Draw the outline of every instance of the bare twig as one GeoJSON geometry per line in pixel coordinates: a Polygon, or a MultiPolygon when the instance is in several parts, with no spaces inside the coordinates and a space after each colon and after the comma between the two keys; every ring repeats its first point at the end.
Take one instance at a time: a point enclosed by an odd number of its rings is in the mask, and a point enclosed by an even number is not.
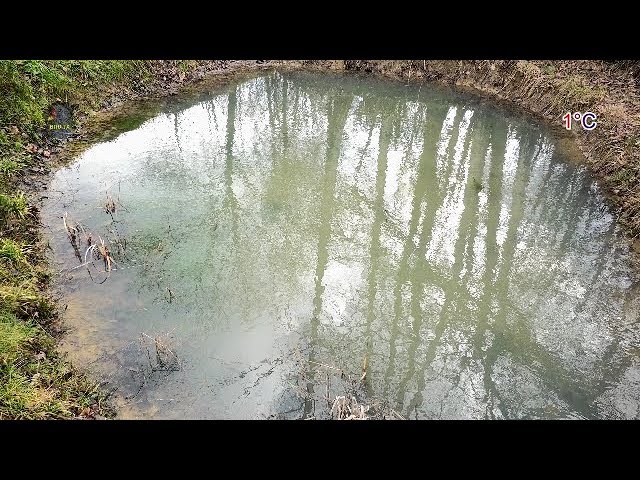
{"type": "Polygon", "coordinates": [[[107,194],[107,201],[105,205],[105,212],[109,214],[113,217],[113,216],[116,212],[116,205],[113,199],[110,194],[107,194]]]}
{"type": "Polygon", "coordinates": [[[395,415],[398,419],[403,420],[407,420],[404,417],[394,410],[392,409],[390,409],[391,413],[395,415]]]}
{"type": "Polygon", "coordinates": [[[330,404],[330,398],[329,394],[330,386],[330,378],[328,372],[326,375],[326,392],[327,406],[331,405],[330,404]]]}
{"type": "Polygon", "coordinates": [[[179,359],[176,353],[167,346],[167,345],[160,341],[159,336],[152,337],[141,331],[141,335],[153,341],[156,349],[156,361],[160,368],[164,370],[174,369],[179,363],[179,359]],[[167,359],[168,356],[170,356],[168,360],[167,359]]]}

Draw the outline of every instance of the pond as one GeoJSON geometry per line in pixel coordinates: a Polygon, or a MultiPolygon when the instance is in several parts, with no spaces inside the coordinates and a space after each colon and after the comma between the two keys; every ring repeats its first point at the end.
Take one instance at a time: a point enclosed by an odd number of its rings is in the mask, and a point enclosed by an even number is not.
{"type": "Polygon", "coordinates": [[[350,393],[373,412],[387,410],[402,418],[638,418],[640,405],[640,288],[626,246],[594,180],[560,148],[557,138],[534,121],[469,95],[427,85],[410,85],[368,77],[304,72],[271,72],[238,79],[191,99],[178,98],[157,104],[152,115],[131,114],[106,142],[96,143],[54,175],[41,213],[52,250],[57,286],[64,294],[65,348],[74,362],[87,369],[117,393],[122,418],[329,418],[334,397],[350,393]],[[113,263],[106,265],[86,240],[90,233],[91,245],[107,244],[113,263]],[[63,224],[78,230],[76,254],[63,224]]]}

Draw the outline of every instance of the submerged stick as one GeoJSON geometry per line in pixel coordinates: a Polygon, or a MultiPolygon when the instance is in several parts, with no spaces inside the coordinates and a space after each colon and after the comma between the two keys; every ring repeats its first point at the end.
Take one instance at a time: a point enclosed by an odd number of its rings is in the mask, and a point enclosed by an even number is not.
{"type": "Polygon", "coordinates": [[[309,363],[315,364],[323,367],[335,370],[340,372],[344,371],[342,369],[332,366],[309,360],[309,363]]]}
{"type": "Polygon", "coordinates": [[[63,216],[63,224],[70,242],[74,250],[74,252],[79,261],[82,261],[78,245],[78,233],[77,226],[71,227],[67,222],[68,212],[65,212],[63,216]]]}

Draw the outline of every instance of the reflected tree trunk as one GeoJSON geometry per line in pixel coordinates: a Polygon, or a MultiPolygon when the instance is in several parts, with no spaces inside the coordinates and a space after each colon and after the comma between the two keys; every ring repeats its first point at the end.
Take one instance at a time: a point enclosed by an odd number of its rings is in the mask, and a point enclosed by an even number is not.
{"type": "Polygon", "coordinates": [[[224,171],[225,187],[226,194],[224,204],[224,209],[229,211],[231,218],[231,224],[234,249],[238,246],[238,202],[233,191],[233,168],[234,158],[233,154],[235,126],[237,99],[237,87],[233,87],[228,96],[225,154],[225,167],[224,171]]]}
{"type": "MultiPolygon", "coordinates": [[[[387,395],[390,382],[395,370],[396,343],[399,335],[398,323],[402,315],[402,286],[410,280],[409,258],[416,252],[417,248],[414,243],[414,238],[417,232],[423,200],[426,194],[428,185],[434,185],[428,179],[436,179],[436,158],[437,152],[428,148],[438,143],[442,129],[437,127],[438,122],[441,128],[444,122],[444,117],[434,117],[425,124],[424,137],[412,199],[412,207],[408,233],[405,238],[400,262],[398,267],[396,285],[394,292],[393,322],[391,327],[388,365],[384,377],[384,394],[387,395]]],[[[433,200],[428,208],[436,211],[443,196],[439,192],[436,194],[430,193],[430,197],[438,198],[438,201],[433,200]]]]}
{"type": "MultiPolygon", "coordinates": [[[[323,184],[322,203],[320,211],[319,234],[317,252],[317,260],[315,274],[315,290],[313,302],[313,311],[310,324],[310,346],[308,379],[313,379],[314,372],[311,366],[315,359],[318,346],[318,332],[322,307],[322,296],[324,291],[323,278],[329,260],[328,247],[331,236],[331,224],[334,212],[335,193],[338,165],[344,128],[351,103],[351,99],[344,96],[331,95],[328,102],[327,151],[326,149],[325,170],[323,184]]],[[[307,384],[307,399],[305,400],[304,415],[309,416],[313,411],[314,382],[310,380],[307,384]]]]}
{"type": "MultiPolygon", "coordinates": [[[[438,207],[442,201],[442,197],[431,193],[427,199],[427,207],[418,246],[419,257],[415,265],[415,279],[412,285],[411,296],[411,309],[413,321],[412,328],[413,341],[409,349],[409,358],[408,369],[401,383],[396,401],[398,409],[402,411],[404,404],[403,400],[406,387],[415,374],[416,354],[421,339],[420,332],[423,321],[423,313],[420,306],[423,286],[429,283],[442,284],[440,280],[435,282],[431,267],[422,254],[429,242],[438,207]]],[[[465,254],[468,245],[473,242],[477,231],[478,211],[478,196],[472,181],[473,176],[483,170],[487,143],[484,135],[476,135],[473,140],[478,139],[471,145],[467,144],[463,150],[464,157],[462,161],[463,166],[467,160],[465,153],[469,152],[469,163],[466,183],[464,187],[463,202],[464,208],[460,223],[464,227],[457,239],[454,249],[454,262],[453,271],[450,282],[455,278],[459,292],[467,287],[461,284],[460,273],[464,264],[465,254]]],[[[417,389],[420,393],[424,387],[424,375],[426,368],[430,363],[425,361],[421,366],[417,389]]],[[[406,412],[407,417],[419,404],[419,397],[414,397],[411,402],[406,412]]],[[[482,124],[469,125],[470,132],[467,138],[472,139],[471,130],[484,132],[482,124]]],[[[448,306],[447,297],[445,292],[445,306],[448,306]]],[[[444,319],[444,305],[441,319],[444,319]]],[[[430,358],[427,350],[426,359],[430,358]]],[[[447,292],[452,291],[449,286],[447,292]]],[[[432,345],[436,345],[435,338],[432,345]]],[[[460,298],[458,303],[463,303],[460,298]]]]}
{"type": "MultiPolygon", "coordinates": [[[[466,286],[461,282],[460,275],[465,264],[465,253],[468,249],[468,244],[474,241],[478,226],[478,195],[472,180],[474,175],[470,172],[477,172],[481,170],[480,165],[484,168],[485,154],[488,145],[482,141],[472,145],[474,154],[468,155],[473,163],[469,167],[463,194],[463,203],[464,207],[460,224],[464,226],[462,231],[458,234],[454,247],[454,263],[450,274],[443,287],[445,295],[438,319],[434,326],[434,337],[427,347],[417,383],[416,393],[409,403],[405,413],[409,415],[412,410],[417,410],[424,400],[423,393],[426,383],[426,372],[436,358],[437,349],[445,332],[451,307],[455,305],[464,305],[465,301],[460,298],[465,296],[466,286]]],[[[472,122],[468,128],[468,139],[472,136],[473,130],[477,129],[482,131],[482,124],[475,126],[472,122]]],[[[463,157],[462,163],[466,161],[469,147],[465,146],[462,151],[463,157]]],[[[455,381],[459,381],[459,376],[455,381]]]]}
{"type": "MultiPolygon", "coordinates": [[[[372,229],[369,256],[371,262],[367,282],[368,287],[367,296],[368,302],[366,318],[365,343],[365,358],[369,359],[369,365],[373,350],[373,341],[371,329],[374,321],[374,311],[376,291],[376,275],[380,254],[380,241],[381,227],[385,216],[384,207],[384,189],[386,181],[387,163],[387,157],[391,136],[392,116],[388,115],[381,120],[378,142],[378,154],[374,204],[373,209],[374,219],[372,229]]],[[[371,139],[371,134],[376,124],[372,123],[369,133],[368,143],[371,139]]],[[[368,394],[372,394],[371,383],[367,381],[368,394]]]]}

